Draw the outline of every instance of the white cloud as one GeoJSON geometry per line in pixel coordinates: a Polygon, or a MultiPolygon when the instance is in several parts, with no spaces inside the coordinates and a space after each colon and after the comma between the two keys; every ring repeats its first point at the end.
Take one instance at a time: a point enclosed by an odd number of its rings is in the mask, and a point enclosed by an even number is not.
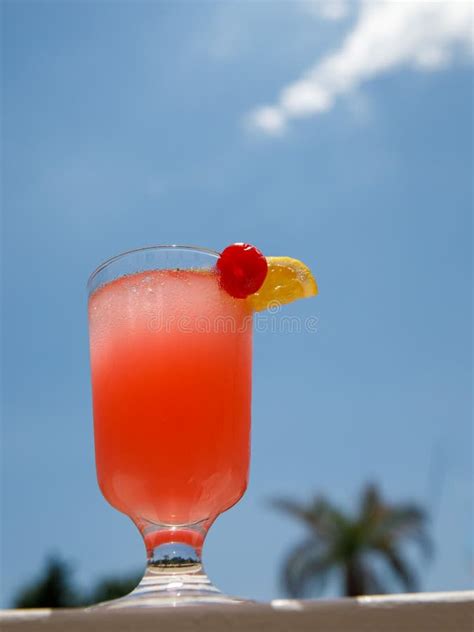
{"type": "Polygon", "coordinates": [[[448,65],[459,51],[473,53],[473,6],[470,1],[447,0],[432,1],[428,0],[373,0],[361,2],[359,17],[337,51],[321,59],[299,79],[282,89],[277,103],[257,108],[247,116],[247,121],[251,126],[271,135],[281,134],[291,119],[320,114],[331,109],[339,96],[355,91],[367,81],[401,66],[412,67],[420,71],[436,70],[448,65]]]}
{"type": "Polygon", "coordinates": [[[253,122],[258,127],[269,134],[275,135],[279,135],[285,130],[285,120],[278,108],[270,107],[261,107],[254,113],[253,122]]]}

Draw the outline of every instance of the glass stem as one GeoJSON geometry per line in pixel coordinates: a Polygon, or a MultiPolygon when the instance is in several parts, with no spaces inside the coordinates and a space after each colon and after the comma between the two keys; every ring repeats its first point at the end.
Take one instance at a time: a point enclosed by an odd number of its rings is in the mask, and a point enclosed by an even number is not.
{"type": "Polygon", "coordinates": [[[188,601],[193,602],[197,599],[208,601],[220,600],[222,596],[209,580],[202,565],[202,550],[207,531],[214,520],[210,519],[191,525],[172,526],[154,524],[144,520],[135,521],[143,537],[147,554],[147,567],[143,578],[135,590],[126,599],[129,606],[132,599],[141,605],[155,606],[158,602],[173,604],[177,599],[182,603],[188,601]]]}
{"type": "Polygon", "coordinates": [[[203,603],[239,603],[243,600],[224,595],[211,583],[204,570],[201,557],[204,541],[213,518],[195,524],[178,526],[160,525],[143,520],[134,520],[142,535],[147,553],[147,564],[144,576],[136,588],[128,595],[122,598],[94,606],[101,608],[152,607],[169,606],[203,603]]]}
{"type": "Polygon", "coordinates": [[[157,525],[143,520],[137,525],[142,535],[147,553],[147,564],[149,568],[164,569],[173,567],[185,569],[191,566],[201,565],[202,550],[205,538],[213,520],[206,520],[190,525],[173,526],[163,525],[157,525]]]}

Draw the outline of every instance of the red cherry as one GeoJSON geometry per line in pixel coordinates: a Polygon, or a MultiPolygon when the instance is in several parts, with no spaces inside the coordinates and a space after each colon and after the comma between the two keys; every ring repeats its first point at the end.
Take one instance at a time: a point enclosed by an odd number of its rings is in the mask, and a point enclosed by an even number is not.
{"type": "Polygon", "coordinates": [[[242,243],[235,243],[224,249],[217,262],[217,268],[220,274],[220,278],[221,286],[232,296],[236,298],[244,298],[258,291],[263,284],[267,273],[267,263],[266,259],[260,251],[254,246],[242,243]]]}

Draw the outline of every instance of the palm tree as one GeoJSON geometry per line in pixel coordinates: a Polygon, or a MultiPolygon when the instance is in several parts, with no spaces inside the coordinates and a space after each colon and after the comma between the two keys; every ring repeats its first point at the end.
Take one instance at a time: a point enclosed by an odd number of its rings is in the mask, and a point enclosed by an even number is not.
{"type": "Polygon", "coordinates": [[[431,544],[426,532],[426,515],[422,508],[413,503],[390,504],[384,500],[376,486],[371,484],[364,488],[356,515],[352,516],[340,510],[323,496],[318,496],[307,505],[285,498],[272,500],[272,505],[299,520],[310,530],[308,536],[290,552],[283,566],[282,581],[285,591],[292,597],[305,597],[311,592],[322,592],[329,577],[338,571],[346,597],[387,592],[386,585],[379,577],[378,569],[381,561],[390,570],[393,577],[409,592],[417,589],[417,578],[402,549],[409,540],[416,542],[427,556],[431,554],[431,544]]]}

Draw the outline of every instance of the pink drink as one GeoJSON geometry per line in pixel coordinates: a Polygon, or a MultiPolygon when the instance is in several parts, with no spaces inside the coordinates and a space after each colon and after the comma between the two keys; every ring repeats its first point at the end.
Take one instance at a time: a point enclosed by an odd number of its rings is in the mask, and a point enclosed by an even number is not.
{"type": "Polygon", "coordinates": [[[143,520],[162,525],[188,525],[215,517],[238,501],[246,489],[249,460],[251,381],[251,316],[246,301],[234,299],[221,289],[215,272],[200,270],[156,270],[124,276],[102,286],[91,295],[89,306],[96,458],[99,484],[104,495],[113,506],[131,517],[138,523],[143,520]]]}

